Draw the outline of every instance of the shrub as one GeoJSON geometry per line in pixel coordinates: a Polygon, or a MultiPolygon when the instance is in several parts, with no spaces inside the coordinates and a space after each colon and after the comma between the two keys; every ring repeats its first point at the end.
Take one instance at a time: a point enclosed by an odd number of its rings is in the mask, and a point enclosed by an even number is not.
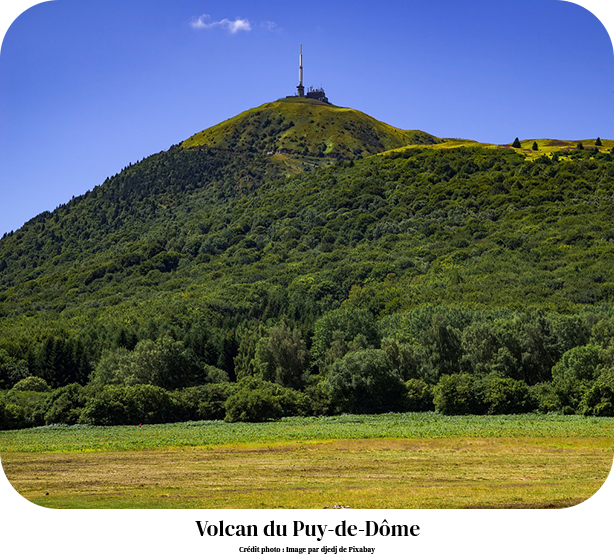
{"type": "Polygon", "coordinates": [[[275,396],[271,390],[267,389],[247,389],[243,388],[228,398],[225,405],[226,409],[226,421],[231,422],[243,421],[250,422],[260,422],[279,419],[283,416],[283,412],[279,398],[275,396]]]}
{"type": "Polygon", "coordinates": [[[29,376],[17,382],[13,387],[12,390],[17,391],[45,392],[49,391],[49,387],[46,381],[39,377],[33,376],[29,376]]]}
{"type": "Polygon", "coordinates": [[[465,373],[443,375],[434,388],[434,396],[433,400],[436,411],[445,415],[480,414],[484,413],[485,409],[481,396],[480,381],[465,373]]]}
{"type": "Polygon", "coordinates": [[[119,425],[138,422],[136,416],[136,409],[127,392],[127,388],[119,385],[107,385],[97,394],[93,397],[89,399],[84,408],[80,417],[80,422],[95,425],[119,425]]]}
{"type": "Polygon", "coordinates": [[[433,398],[433,388],[421,379],[411,379],[405,382],[405,385],[407,393],[406,400],[406,410],[412,412],[418,412],[431,411],[434,409],[433,398]]]}
{"type": "Polygon", "coordinates": [[[129,392],[133,399],[136,410],[137,418],[134,423],[140,422],[145,423],[161,423],[177,421],[177,414],[176,405],[169,391],[157,386],[149,385],[139,385],[131,387],[129,392]]]}
{"type": "Polygon", "coordinates": [[[573,378],[565,381],[554,381],[554,390],[559,400],[560,410],[562,414],[574,414],[579,412],[580,404],[590,382],[586,380],[581,380],[573,378]]]}
{"type": "Polygon", "coordinates": [[[100,392],[88,400],[81,414],[80,422],[96,425],[116,425],[146,423],[160,423],[177,421],[178,411],[177,403],[168,391],[159,387],[151,385],[137,385],[125,387],[116,385],[108,385],[100,392]]]}
{"type": "Polygon", "coordinates": [[[530,392],[531,400],[536,410],[543,413],[551,413],[556,412],[568,415],[578,413],[580,404],[589,384],[589,381],[574,379],[563,381],[548,381],[536,384],[530,387],[530,392]]]}
{"type": "Polygon", "coordinates": [[[370,349],[347,353],[343,358],[332,365],[326,377],[327,387],[329,388],[332,406],[335,413],[377,413],[403,411],[406,397],[406,388],[398,373],[393,369],[386,353],[381,350],[370,349]]]}
{"type": "Polygon", "coordinates": [[[225,404],[226,412],[226,421],[231,422],[241,421],[258,422],[278,419],[285,416],[298,415],[305,415],[309,412],[310,402],[306,394],[269,382],[254,378],[246,378],[239,382],[235,392],[229,396],[225,404]]]}
{"type": "Polygon", "coordinates": [[[215,420],[224,419],[225,415],[225,402],[232,393],[236,385],[225,382],[192,387],[171,393],[177,402],[180,419],[185,421],[190,420],[194,421],[203,420],[215,420]]]}
{"type": "Polygon", "coordinates": [[[225,384],[213,384],[204,386],[205,394],[203,398],[199,401],[197,414],[199,419],[204,420],[220,420],[225,418],[225,404],[235,388],[229,383],[225,384]]]}

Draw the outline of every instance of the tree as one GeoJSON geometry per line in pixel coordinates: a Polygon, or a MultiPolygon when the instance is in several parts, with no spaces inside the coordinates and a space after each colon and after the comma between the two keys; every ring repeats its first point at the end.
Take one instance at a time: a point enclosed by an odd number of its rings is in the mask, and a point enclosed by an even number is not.
{"type": "Polygon", "coordinates": [[[457,373],[459,374],[443,375],[433,390],[434,394],[433,400],[436,411],[445,415],[484,414],[485,408],[482,400],[480,387],[481,381],[466,373],[457,373]]]}
{"type": "Polygon", "coordinates": [[[512,147],[515,148],[521,148],[521,144],[518,138],[517,136],[512,144],[512,147]]]}
{"type": "Polygon", "coordinates": [[[253,321],[248,321],[241,327],[237,333],[239,340],[238,350],[234,360],[234,370],[237,380],[249,377],[253,377],[256,373],[255,360],[256,350],[260,340],[266,335],[264,327],[260,324],[253,321]]]}
{"type": "Polygon", "coordinates": [[[539,150],[539,148],[537,142],[534,142],[532,146],[532,150],[535,151],[539,150]]]}
{"type": "Polygon", "coordinates": [[[191,325],[188,331],[183,338],[184,344],[193,351],[200,361],[208,364],[215,365],[219,355],[219,341],[214,335],[214,331],[205,320],[199,320],[191,325]]]}
{"type": "Polygon", "coordinates": [[[236,388],[226,401],[225,405],[226,413],[225,421],[230,422],[244,421],[253,422],[275,420],[285,416],[298,415],[306,415],[309,411],[309,398],[304,393],[269,382],[254,378],[245,378],[237,384],[236,388]]]}
{"type": "Polygon", "coordinates": [[[132,368],[135,383],[156,385],[168,389],[173,389],[194,384],[198,381],[202,373],[190,351],[187,351],[181,341],[176,341],[166,335],[155,341],[140,341],[134,350],[132,368]]]}
{"type": "Polygon", "coordinates": [[[387,355],[393,367],[403,379],[414,379],[421,375],[423,366],[416,351],[417,345],[400,342],[395,339],[389,338],[384,338],[381,342],[381,348],[387,355]]]}
{"type": "Polygon", "coordinates": [[[580,142],[578,143],[577,144],[577,150],[583,150],[584,148],[583,144],[584,143],[580,142]]]}
{"type": "Polygon", "coordinates": [[[552,368],[552,376],[554,380],[562,382],[574,379],[581,380],[592,380],[595,376],[596,371],[599,364],[602,351],[600,347],[593,345],[587,345],[573,348],[565,352],[561,358],[552,368]]]}
{"type": "Polygon", "coordinates": [[[125,329],[123,326],[116,335],[115,340],[115,345],[119,348],[125,348],[129,350],[133,350],[137,343],[138,339],[134,331],[125,329]]]}
{"type": "Polygon", "coordinates": [[[210,366],[200,366],[191,350],[185,348],[184,343],[173,339],[165,335],[155,341],[149,340],[140,341],[132,352],[123,348],[104,352],[91,377],[91,383],[95,385],[121,384],[126,386],[141,384],[155,385],[169,390],[209,382],[221,380],[219,372],[210,366]]]}
{"type": "Polygon", "coordinates": [[[329,350],[333,345],[339,351],[343,350],[340,346],[340,340],[344,341],[347,346],[346,352],[350,349],[350,345],[358,335],[363,335],[359,340],[366,345],[373,347],[379,346],[379,335],[375,319],[371,313],[365,309],[348,308],[334,310],[327,313],[316,322],[313,340],[312,353],[314,360],[320,367],[321,372],[326,369],[325,362],[329,350]]]}
{"type": "Polygon", "coordinates": [[[551,378],[551,369],[560,355],[558,342],[552,328],[552,323],[543,310],[532,310],[513,320],[513,326],[519,339],[521,355],[521,365],[518,377],[531,385],[551,378]]]}
{"type": "Polygon", "coordinates": [[[133,354],[125,348],[121,347],[114,350],[108,350],[103,352],[90,377],[90,381],[93,385],[102,386],[113,384],[121,384],[125,380],[129,370],[128,368],[132,362],[133,354]]]}
{"type": "Polygon", "coordinates": [[[422,380],[418,379],[409,379],[405,384],[407,393],[406,404],[406,409],[411,412],[419,412],[430,411],[434,409],[433,400],[433,394],[432,387],[422,380]]]}
{"type": "Polygon", "coordinates": [[[614,416],[614,368],[610,367],[602,370],[600,374],[585,394],[580,405],[580,410],[584,415],[605,416],[611,417],[614,416]]]}
{"type": "Polygon", "coordinates": [[[85,405],[87,400],[87,396],[82,386],[77,383],[74,383],[53,391],[47,401],[47,409],[45,413],[45,421],[46,425],[58,423],[73,425],[78,423],[82,410],[85,405]]]}
{"type": "Polygon", "coordinates": [[[303,387],[309,365],[309,353],[297,328],[292,329],[283,321],[281,324],[270,329],[267,337],[260,340],[257,346],[255,356],[255,363],[260,372],[263,379],[275,382],[283,386],[299,389],[303,387]]]}
{"type": "Polygon", "coordinates": [[[46,381],[39,377],[34,376],[30,376],[23,379],[18,382],[13,386],[12,390],[17,391],[26,391],[45,392],[49,391],[49,387],[46,381]]]}
{"type": "Polygon", "coordinates": [[[430,329],[425,334],[424,338],[426,342],[425,345],[429,352],[429,356],[433,365],[437,370],[438,375],[454,373],[460,371],[460,361],[462,353],[460,340],[454,328],[449,324],[445,315],[439,313],[435,313],[432,318],[430,329]]]}
{"type": "Polygon", "coordinates": [[[470,373],[485,375],[496,371],[505,377],[516,377],[519,373],[521,350],[518,342],[517,329],[510,329],[509,323],[501,320],[493,321],[476,321],[465,328],[462,335],[462,365],[464,370],[470,373]]]}
{"type": "Polygon", "coordinates": [[[600,138],[601,137],[597,137],[596,141],[595,142],[595,146],[601,147],[602,146],[603,146],[602,142],[600,138]]]}
{"type": "Polygon", "coordinates": [[[326,382],[330,393],[332,409],[337,413],[378,413],[403,411],[407,392],[403,382],[398,373],[394,370],[386,353],[381,350],[369,349],[349,353],[332,365],[326,376],[326,382]]]}
{"type": "Polygon", "coordinates": [[[80,423],[96,425],[118,425],[148,423],[162,423],[176,421],[179,412],[176,401],[166,389],[151,385],[141,385],[127,386],[110,385],[105,387],[97,394],[89,398],[82,411],[80,418],[80,423]]]}
{"type": "Polygon", "coordinates": [[[482,397],[488,414],[504,414],[525,413],[531,411],[536,405],[532,399],[528,385],[523,381],[495,376],[490,376],[485,378],[482,387],[482,397]]]}
{"type": "Polygon", "coordinates": [[[0,388],[4,388],[9,389],[18,382],[30,376],[30,372],[27,361],[22,359],[19,360],[9,355],[5,349],[0,349],[0,388]]]}
{"type": "Polygon", "coordinates": [[[205,364],[203,368],[203,373],[199,380],[201,380],[208,384],[212,384],[223,383],[229,382],[229,376],[227,372],[221,369],[211,365],[205,364]]]}
{"type": "Polygon", "coordinates": [[[79,339],[67,339],[61,336],[56,337],[50,336],[36,348],[35,357],[35,373],[46,380],[54,388],[76,382],[83,384],[87,381],[91,368],[84,346],[79,339]]]}

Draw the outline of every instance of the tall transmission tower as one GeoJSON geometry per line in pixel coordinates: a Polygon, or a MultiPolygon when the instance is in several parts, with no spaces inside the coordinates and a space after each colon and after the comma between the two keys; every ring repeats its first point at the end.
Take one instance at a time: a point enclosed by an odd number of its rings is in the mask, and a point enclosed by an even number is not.
{"type": "Polygon", "coordinates": [[[300,46],[299,67],[299,85],[297,86],[298,96],[300,97],[304,97],[303,75],[303,65],[302,60],[303,62],[302,53],[302,43],[300,46]]]}

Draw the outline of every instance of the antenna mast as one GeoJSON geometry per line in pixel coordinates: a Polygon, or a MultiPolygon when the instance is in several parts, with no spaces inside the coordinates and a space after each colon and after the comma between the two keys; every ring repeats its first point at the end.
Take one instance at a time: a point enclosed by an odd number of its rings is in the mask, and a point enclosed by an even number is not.
{"type": "Polygon", "coordinates": [[[297,87],[298,94],[299,98],[304,96],[303,75],[303,62],[302,64],[303,59],[302,54],[302,43],[300,46],[299,67],[299,84],[297,87]]]}

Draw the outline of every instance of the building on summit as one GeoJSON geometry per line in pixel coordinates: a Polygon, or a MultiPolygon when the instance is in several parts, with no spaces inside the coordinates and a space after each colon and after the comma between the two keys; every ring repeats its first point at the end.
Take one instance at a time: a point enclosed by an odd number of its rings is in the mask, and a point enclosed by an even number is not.
{"type": "Polygon", "coordinates": [[[299,83],[297,87],[297,94],[293,96],[289,96],[286,98],[293,98],[297,97],[314,99],[325,103],[329,103],[328,99],[323,88],[322,87],[318,88],[310,87],[305,94],[305,88],[303,84],[302,44],[300,45],[299,68],[299,83]]]}
{"type": "Polygon", "coordinates": [[[318,88],[310,87],[304,97],[315,99],[327,103],[329,103],[328,99],[325,94],[324,88],[318,88]]]}

